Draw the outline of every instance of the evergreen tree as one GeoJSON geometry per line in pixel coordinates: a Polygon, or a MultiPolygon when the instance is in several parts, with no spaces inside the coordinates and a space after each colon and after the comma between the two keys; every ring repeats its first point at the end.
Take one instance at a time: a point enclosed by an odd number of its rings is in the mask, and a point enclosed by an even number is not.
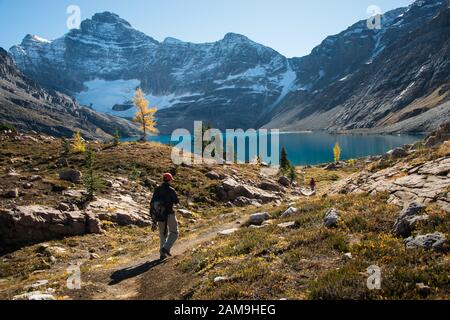
{"type": "Polygon", "coordinates": [[[298,176],[295,166],[290,166],[288,170],[288,177],[290,180],[291,184],[296,180],[298,176]]]}
{"type": "Polygon", "coordinates": [[[116,129],[114,134],[113,137],[113,146],[118,146],[120,141],[120,134],[118,129],[116,129]]]}
{"type": "Polygon", "coordinates": [[[85,157],[86,171],[85,175],[83,179],[84,184],[87,191],[86,200],[87,202],[92,201],[96,192],[101,190],[104,186],[100,178],[96,175],[94,167],[95,163],[95,154],[90,144],[89,143],[86,153],[85,157]]]}
{"type": "Polygon", "coordinates": [[[289,160],[288,159],[288,155],[286,150],[284,146],[281,151],[280,164],[280,171],[282,172],[286,172],[290,169],[291,165],[289,160]]]}
{"type": "Polygon", "coordinates": [[[63,150],[63,156],[68,156],[70,152],[70,144],[67,138],[63,137],[61,139],[61,143],[63,150]]]}

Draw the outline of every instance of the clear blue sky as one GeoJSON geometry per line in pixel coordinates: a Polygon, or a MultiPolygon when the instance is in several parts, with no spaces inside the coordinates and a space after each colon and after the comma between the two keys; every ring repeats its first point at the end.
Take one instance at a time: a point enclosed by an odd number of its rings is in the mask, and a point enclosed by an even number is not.
{"type": "Polygon", "coordinates": [[[383,12],[412,3],[413,0],[261,0],[32,0],[0,0],[0,46],[6,49],[20,42],[27,33],[36,34],[51,41],[67,32],[66,21],[68,16],[65,11],[69,5],[75,4],[81,8],[82,20],[89,18],[96,12],[111,11],[118,14],[132,24],[132,26],[161,41],[168,36],[191,42],[209,42],[219,40],[228,32],[244,34],[253,40],[268,46],[289,57],[306,55],[328,35],[335,34],[345,29],[358,20],[365,19],[369,16],[366,11],[369,5],[378,5],[383,12]]]}

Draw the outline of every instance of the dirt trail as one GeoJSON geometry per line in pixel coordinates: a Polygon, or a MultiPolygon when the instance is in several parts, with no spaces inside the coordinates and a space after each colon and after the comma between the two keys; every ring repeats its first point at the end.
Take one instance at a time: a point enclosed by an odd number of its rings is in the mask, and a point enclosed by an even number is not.
{"type": "Polygon", "coordinates": [[[244,216],[236,220],[214,226],[194,236],[183,238],[178,241],[172,251],[173,257],[163,262],[159,262],[159,251],[155,250],[151,255],[144,259],[137,260],[132,263],[105,272],[99,281],[96,285],[100,290],[90,298],[96,300],[116,300],[139,299],[161,300],[182,298],[182,292],[194,279],[190,276],[183,274],[177,270],[176,264],[185,253],[203,243],[210,241],[216,237],[220,231],[235,228],[247,220],[249,216],[244,216]]]}

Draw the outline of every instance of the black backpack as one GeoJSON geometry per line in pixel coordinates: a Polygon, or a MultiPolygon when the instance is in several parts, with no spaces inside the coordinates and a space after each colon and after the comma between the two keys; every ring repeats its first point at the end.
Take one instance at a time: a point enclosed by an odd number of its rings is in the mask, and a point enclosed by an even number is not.
{"type": "Polygon", "coordinates": [[[152,203],[150,212],[152,220],[158,222],[164,222],[167,220],[166,207],[165,203],[163,201],[157,200],[158,201],[153,201],[152,203]]]}

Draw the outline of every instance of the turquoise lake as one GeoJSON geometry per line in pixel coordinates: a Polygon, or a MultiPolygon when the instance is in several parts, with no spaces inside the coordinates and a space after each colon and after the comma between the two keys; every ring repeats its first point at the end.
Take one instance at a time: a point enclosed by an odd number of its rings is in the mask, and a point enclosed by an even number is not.
{"type": "MultiPolygon", "coordinates": [[[[284,146],[287,151],[289,159],[294,165],[312,165],[326,163],[334,161],[333,148],[337,141],[340,145],[342,150],[341,160],[348,160],[373,155],[380,155],[397,147],[407,144],[412,144],[424,137],[421,135],[392,135],[382,134],[374,135],[344,134],[340,135],[323,132],[309,132],[307,133],[279,133],[280,149],[284,146]]],[[[171,136],[151,136],[147,140],[166,144],[171,144],[171,136]]],[[[179,141],[173,141],[172,144],[177,144],[179,141]]],[[[131,139],[122,139],[125,141],[131,141],[131,139]]]]}

